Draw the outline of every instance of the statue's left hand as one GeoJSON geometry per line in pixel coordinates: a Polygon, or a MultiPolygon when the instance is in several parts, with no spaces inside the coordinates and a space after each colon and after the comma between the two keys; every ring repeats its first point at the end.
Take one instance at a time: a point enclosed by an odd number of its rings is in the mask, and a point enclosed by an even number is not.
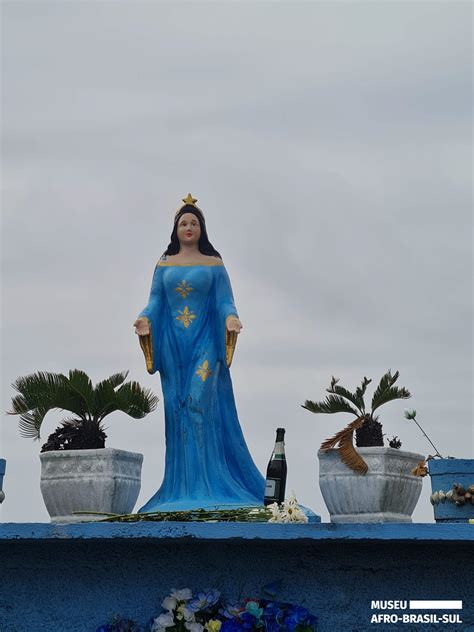
{"type": "Polygon", "coordinates": [[[236,332],[238,335],[243,327],[241,322],[237,317],[233,316],[229,316],[226,321],[226,327],[227,331],[232,332],[236,332]]]}

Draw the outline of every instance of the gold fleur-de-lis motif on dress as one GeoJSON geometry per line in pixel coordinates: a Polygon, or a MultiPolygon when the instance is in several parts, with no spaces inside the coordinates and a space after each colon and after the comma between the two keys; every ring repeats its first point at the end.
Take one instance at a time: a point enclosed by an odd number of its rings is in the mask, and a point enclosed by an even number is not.
{"type": "Polygon", "coordinates": [[[186,280],[182,280],[175,289],[181,296],[182,298],[186,298],[187,296],[193,289],[187,282],[186,280]]]}
{"type": "Polygon", "coordinates": [[[208,360],[204,360],[206,361],[203,361],[202,365],[198,367],[198,369],[195,374],[200,376],[203,382],[205,382],[208,377],[212,374],[212,370],[209,368],[209,364],[208,360]]]}
{"type": "Polygon", "coordinates": [[[196,316],[191,310],[190,312],[188,306],[184,307],[183,311],[179,310],[178,309],[179,314],[180,315],[176,317],[176,320],[180,321],[183,325],[186,328],[190,327],[189,326],[196,317],[196,316]]]}

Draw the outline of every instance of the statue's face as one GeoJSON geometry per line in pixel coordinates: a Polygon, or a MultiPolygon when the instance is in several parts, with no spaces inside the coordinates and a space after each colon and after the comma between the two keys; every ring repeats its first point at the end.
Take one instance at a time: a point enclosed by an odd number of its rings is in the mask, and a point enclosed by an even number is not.
{"type": "Polygon", "coordinates": [[[198,218],[192,213],[185,213],[179,220],[177,230],[177,235],[180,245],[197,245],[201,234],[200,224],[198,218]]]}

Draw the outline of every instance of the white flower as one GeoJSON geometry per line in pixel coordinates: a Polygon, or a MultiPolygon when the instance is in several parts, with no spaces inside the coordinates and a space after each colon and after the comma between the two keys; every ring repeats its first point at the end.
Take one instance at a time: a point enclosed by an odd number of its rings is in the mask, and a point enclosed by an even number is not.
{"type": "Polygon", "coordinates": [[[180,589],[178,590],[173,588],[171,592],[171,597],[173,597],[178,601],[187,601],[191,599],[192,597],[192,591],[188,588],[180,589]]]}
{"type": "Polygon", "coordinates": [[[308,518],[304,513],[299,507],[296,507],[296,508],[293,513],[293,519],[292,521],[300,523],[308,523],[308,518]]]}
{"type": "Polygon", "coordinates": [[[282,510],[282,520],[284,523],[301,522],[308,522],[308,519],[298,506],[291,505],[286,503],[282,510]]]}
{"type": "Polygon", "coordinates": [[[172,612],[175,608],[177,604],[177,600],[176,597],[172,596],[167,596],[163,601],[161,605],[162,607],[163,608],[169,612],[172,612]]]}
{"type": "Polygon", "coordinates": [[[272,515],[268,522],[275,523],[280,523],[282,522],[280,510],[278,505],[279,504],[275,502],[267,506],[267,509],[271,511],[272,515]]]}
{"type": "Polygon", "coordinates": [[[186,629],[190,632],[203,632],[204,628],[203,624],[192,622],[186,622],[185,625],[186,629]]]}
{"type": "Polygon", "coordinates": [[[182,614],[186,622],[191,622],[191,623],[195,622],[195,613],[184,606],[182,609],[182,614]]]}
{"type": "MultiPolygon", "coordinates": [[[[308,519],[307,517],[297,504],[297,500],[294,492],[292,492],[292,496],[284,501],[282,508],[278,511],[280,519],[276,519],[276,515],[277,511],[272,509],[273,516],[270,522],[297,523],[307,523],[308,519]]],[[[273,506],[270,504],[269,508],[273,506]]]]}
{"type": "Polygon", "coordinates": [[[153,624],[153,629],[152,627],[153,632],[161,632],[167,628],[174,626],[174,616],[170,613],[165,613],[167,614],[162,614],[155,618],[153,624]]]}
{"type": "Polygon", "coordinates": [[[292,496],[285,500],[281,508],[276,502],[266,507],[271,511],[272,516],[268,522],[273,523],[307,523],[308,519],[307,517],[297,504],[297,500],[294,492],[292,492],[292,496]]]}
{"type": "Polygon", "coordinates": [[[270,523],[282,523],[283,521],[280,515],[279,514],[274,516],[273,516],[267,521],[270,523]]]}

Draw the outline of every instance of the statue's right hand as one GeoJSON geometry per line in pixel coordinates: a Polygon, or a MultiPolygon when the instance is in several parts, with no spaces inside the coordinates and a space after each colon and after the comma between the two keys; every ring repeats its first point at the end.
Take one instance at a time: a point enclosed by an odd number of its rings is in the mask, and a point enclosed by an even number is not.
{"type": "Polygon", "coordinates": [[[143,317],[140,317],[135,321],[133,325],[135,328],[135,333],[140,336],[145,336],[150,334],[150,328],[148,319],[143,317]]]}

